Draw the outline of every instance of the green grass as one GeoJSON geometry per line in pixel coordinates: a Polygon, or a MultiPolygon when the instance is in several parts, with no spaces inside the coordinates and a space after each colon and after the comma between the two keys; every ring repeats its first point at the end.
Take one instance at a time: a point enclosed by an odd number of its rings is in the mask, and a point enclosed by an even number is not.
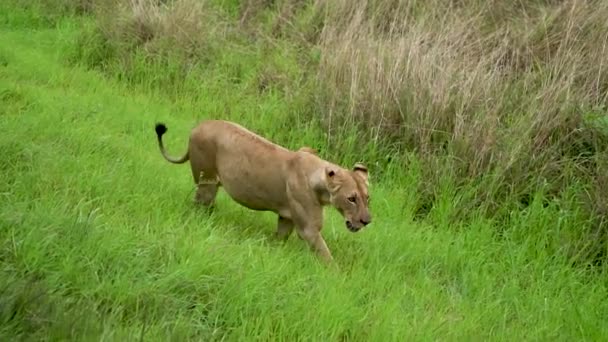
{"type": "Polygon", "coordinates": [[[413,163],[408,169],[392,168],[372,182],[373,225],[359,234],[348,233],[339,215],[328,209],[323,233],[340,269],[325,268],[295,235],[284,246],[272,240],[276,222],[273,214],[252,212],[235,204],[221,191],[216,212],[208,215],[192,206],[193,185],[188,167],[168,164],[160,155],[152,127],[160,119],[169,125],[165,143],[173,154],[183,153],[190,128],[204,118],[231,118],[291,148],[319,144],[321,135],[313,125],[295,123],[298,127],[288,130],[290,104],[280,95],[239,92],[239,84],[230,86],[219,77],[202,82],[197,100],[129,86],[91,70],[69,65],[63,60],[80,28],[75,20],[60,21],[56,27],[28,27],[6,15],[0,37],[0,166],[0,340],[174,340],[422,340],[607,340],[608,332],[607,280],[604,273],[573,266],[566,253],[559,253],[560,242],[577,222],[576,212],[564,212],[560,207],[535,201],[527,209],[514,213],[499,237],[494,222],[480,217],[463,226],[452,222],[453,204],[461,196],[447,182],[427,220],[414,221],[416,189],[424,180],[413,163]]]}

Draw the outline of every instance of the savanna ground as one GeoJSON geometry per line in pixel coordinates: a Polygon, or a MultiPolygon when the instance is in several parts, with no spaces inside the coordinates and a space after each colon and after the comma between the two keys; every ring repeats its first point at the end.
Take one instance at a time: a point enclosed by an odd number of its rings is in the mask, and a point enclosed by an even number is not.
{"type": "Polygon", "coordinates": [[[608,193],[606,102],[608,94],[608,4],[604,1],[293,1],[124,1],[120,0],[40,1],[11,0],[0,3],[0,340],[401,340],[608,340],[606,209],[608,193]],[[358,234],[349,233],[336,211],[328,210],[323,234],[340,268],[325,268],[295,235],[284,245],[273,241],[275,215],[244,210],[220,191],[217,210],[210,215],[192,206],[193,187],[189,167],[168,164],[159,153],[153,128],[156,121],[167,122],[166,144],[173,155],[183,153],[190,128],[205,118],[232,119],[287,147],[314,146],[323,156],[347,166],[359,160],[370,166],[373,224],[358,234]]]}

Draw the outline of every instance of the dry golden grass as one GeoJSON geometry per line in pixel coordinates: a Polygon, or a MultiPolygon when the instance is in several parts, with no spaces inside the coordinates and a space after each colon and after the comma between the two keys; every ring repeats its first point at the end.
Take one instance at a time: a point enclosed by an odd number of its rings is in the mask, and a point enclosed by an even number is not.
{"type": "Polygon", "coordinates": [[[149,55],[175,53],[190,58],[203,56],[210,49],[211,41],[216,34],[226,27],[216,20],[216,15],[209,7],[206,1],[185,0],[168,2],[147,0],[129,0],[127,1],[115,1],[99,7],[100,28],[108,40],[130,48],[139,47],[149,55]]]}
{"type": "Polygon", "coordinates": [[[547,148],[549,133],[562,127],[567,132],[575,128],[583,113],[606,102],[608,86],[605,46],[608,35],[608,21],[604,20],[608,7],[606,2],[563,1],[556,5],[532,5],[522,8],[519,2],[505,7],[504,2],[484,3],[474,6],[445,6],[446,1],[417,2],[413,1],[352,1],[340,0],[326,4],[328,14],[320,42],[323,52],[318,74],[330,94],[328,98],[328,125],[332,124],[331,120],[361,122],[372,128],[376,136],[395,130],[408,147],[431,152],[447,143],[454,144],[454,154],[473,163],[471,173],[476,174],[485,170],[489,158],[500,159],[503,167],[509,167],[516,154],[529,155],[535,150],[547,148]]]}
{"type": "Polygon", "coordinates": [[[435,157],[449,155],[452,160],[449,172],[464,183],[492,173],[492,185],[480,199],[500,202],[499,196],[531,194],[542,180],[548,181],[547,191],[557,193],[572,183],[572,179],[566,168],[569,163],[577,164],[575,172],[579,178],[596,178],[605,171],[593,163],[582,163],[580,158],[588,158],[606,150],[605,129],[590,126],[590,114],[605,108],[608,92],[608,80],[606,44],[608,37],[608,3],[601,1],[538,1],[516,2],[494,1],[358,1],[336,0],[316,3],[320,10],[327,14],[319,45],[323,52],[317,75],[324,89],[325,123],[328,130],[361,123],[374,139],[386,138],[408,150],[416,150],[429,163],[429,175],[446,176],[432,172],[439,163],[435,157]]]}

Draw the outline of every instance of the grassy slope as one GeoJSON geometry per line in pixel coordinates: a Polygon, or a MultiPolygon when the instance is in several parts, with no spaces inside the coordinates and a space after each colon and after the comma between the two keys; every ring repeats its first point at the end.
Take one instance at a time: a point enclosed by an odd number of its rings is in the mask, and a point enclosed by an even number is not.
{"type": "MultiPolygon", "coordinates": [[[[167,146],[176,154],[182,152],[190,126],[232,100],[232,118],[254,126],[270,137],[285,137],[273,125],[251,120],[253,113],[265,113],[268,122],[281,115],[286,105],[273,96],[210,94],[203,109],[184,98],[172,103],[155,94],[136,93],[91,71],[65,67],[60,61],[61,52],[66,49],[76,29],[67,22],[54,29],[3,28],[0,38],[0,152],[4,159],[0,181],[0,340],[11,340],[16,336],[35,338],[135,338],[144,334],[147,339],[270,337],[286,340],[301,338],[325,340],[532,339],[597,340],[608,338],[606,284],[600,279],[571,268],[565,261],[545,252],[541,246],[552,236],[526,238],[526,231],[555,220],[556,210],[533,204],[529,212],[518,214],[504,239],[496,240],[491,226],[482,220],[460,232],[448,228],[449,196],[427,225],[412,222],[408,193],[419,179],[414,168],[373,187],[374,226],[359,234],[349,234],[338,216],[329,209],[324,235],[341,269],[336,272],[320,267],[301,241],[294,237],[284,246],[271,242],[275,216],[246,211],[220,193],[218,211],[210,217],[190,206],[192,187],[188,167],[167,164],[159,155],[152,128],[157,119],[168,122],[167,146]]],[[[315,133],[302,129],[302,139],[283,140],[293,148],[314,140],[315,133]]]]}

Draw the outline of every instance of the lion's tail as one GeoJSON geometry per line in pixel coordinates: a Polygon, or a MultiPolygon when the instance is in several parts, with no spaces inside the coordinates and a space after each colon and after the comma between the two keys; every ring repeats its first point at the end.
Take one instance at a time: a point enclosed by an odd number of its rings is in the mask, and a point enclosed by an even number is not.
{"type": "Polygon", "coordinates": [[[165,149],[162,140],[162,135],[167,132],[167,127],[162,123],[156,123],[155,129],[157,136],[159,147],[162,154],[165,159],[170,162],[176,164],[181,164],[189,160],[189,153],[187,152],[180,158],[175,158],[170,156],[165,149]]]}

